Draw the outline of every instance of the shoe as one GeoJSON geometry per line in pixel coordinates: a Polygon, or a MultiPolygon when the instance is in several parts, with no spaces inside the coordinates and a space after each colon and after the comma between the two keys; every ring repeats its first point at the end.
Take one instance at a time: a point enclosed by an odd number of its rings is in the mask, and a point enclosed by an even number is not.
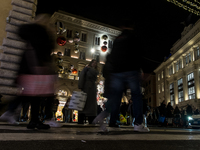
{"type": "Polygon", "coordinates": [[[44,123],[37,121],[39,122],[33,122],[31,120],[27,126],[27,129],[36,129],[34,128],[41,129],[49,129],[50,127],[50,126],[46,124],[42,124],[44,123]]]}
{"type": "Polygon", "coordinates": [[[20,124],[16,121],[17,119],[15,118],[17,118],[15,114],[9,111],[6,111],[5,113],[0,116],[0,121],[4,121],[10,123],[11,124],[18,125],[20,124]]]}
{"type": "Polygon", "coordinates": [[[58,128],[62,127],[62,125],[54,120],[55,119],[52,119],[48,121],[45,121],[45,124],[49,125],[51,127],[58,128]]]}
{"type": "Polygon", "coordinates": [[[145,127],[143,124],[137,125],[139,124],[135,124],[134,127],[134,131],[139,132],[150,132],[149,128],[145,127]]]}

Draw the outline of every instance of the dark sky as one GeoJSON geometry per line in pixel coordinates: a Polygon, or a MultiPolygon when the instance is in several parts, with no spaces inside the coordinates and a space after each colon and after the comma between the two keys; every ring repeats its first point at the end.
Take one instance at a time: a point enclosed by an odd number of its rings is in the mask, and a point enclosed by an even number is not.
{"type": "MultiPolygon", "coordinates": [[[[163,62],[165,56],[169,56],[172,45],[181,37],[181,33],[185,26],[179,23],[188,20],[189,12],[171,3],[167,2],[167,0],[135,0],[128,3],[123,3],[123,1],[116,1],[112,2],[104,1],[92,1],[89,3],[85,1],[54,0],[38,0],[37,13],[48,13],[52,14],[58,10],[63,10],[70,13],[107,24],[114,26],[117,26],[119,23],[121,18],[127,17],[133,19],[136,24],[136,29],[140,36],[144,41],[145,48],[145,52],[144,56],[148,58],[145,63],[147,63],[147,68],[145,68],[145,72],[152,72],[159,64],[158,62],[163,62]]],[[[200,17],[193,14],[190,19],[190,23],[195,23],[200,17]]]]}

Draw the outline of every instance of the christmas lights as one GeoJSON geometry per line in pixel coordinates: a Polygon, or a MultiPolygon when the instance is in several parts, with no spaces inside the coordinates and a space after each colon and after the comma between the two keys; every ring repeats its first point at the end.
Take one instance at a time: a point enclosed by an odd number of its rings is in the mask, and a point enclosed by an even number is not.
{"type": "Polygon", "coordinates": [[[193,0],[193,2],[188,0],[167,0],[167,1],[172,3],[179,7],[183,8],[183,9],[195,14],[199,16],[200,15],[200,11],[198,10],[200,10],[200,6],[197,5],[200,4],[200,2],[197,0],[193,0]]]}

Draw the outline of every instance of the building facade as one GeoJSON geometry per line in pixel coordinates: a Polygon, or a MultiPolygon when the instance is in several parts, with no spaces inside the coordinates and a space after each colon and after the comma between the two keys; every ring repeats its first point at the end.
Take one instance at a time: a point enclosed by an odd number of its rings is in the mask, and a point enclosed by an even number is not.
{"type": "Polygon", "coordinates": [[[155,108],[156,106],[156,80],[155,82],[156,78],[154,73],[150,73],[152,74],[146,74],[142,83],[142,87],[144,88],[144,92],[143,93],[144,99],[148,100],[147,101],[148,106],[152,107],[150,108],[155,108]]]}
{"type": "Polygon", "coordinates": [[[78,87],[78,83],[79,75],[83,68],[94,58],[98,63],[99,76],[98,77],[98,83],[101,84],[97,87],[101,87],[104,80],[102,76],[102,68],[105,63],[107,54],[109,54],[112,48],[113,40],[122,32],[117,28],[113,27],[78,16],[61,11],[58,11],[53,14],[51,18],[52,23],[55,25],[56,33],[56,47],[53,54],[54,59],[57,66],[56,69],[59,78],[56,84],[56,89],[55,94],[57,94],[57,98],[60,102],[60,110],[58,109],[59,112],[62,108],[68,97],[70,97],[73,91],[79,91],[78,87]]]}
{"type": "Polygon", "coordinates": [[[159,67],[154,70],[156,74],[156,91],[157,105],[158,107],[163,100],[166,103],[171,102],[172,106],[178,105],[179,108],[185,108],[189,104],[196,108],[200,108],[200,87],[199,83],[200,79],[200,26],[200,19],[194,25],[190,24],[189,26],[185,27],[183,32],[181,34],[181,38],[173,46],[170,51],[171,56],[164,61],[159,67]]]}

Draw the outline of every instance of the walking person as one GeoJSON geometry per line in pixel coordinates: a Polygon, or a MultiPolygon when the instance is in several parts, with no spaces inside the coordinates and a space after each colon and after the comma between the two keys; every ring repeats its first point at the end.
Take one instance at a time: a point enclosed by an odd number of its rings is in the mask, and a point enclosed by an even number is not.
{"type": "Polygon", "coordinates": [[[83,111],[79,111],[78,114],[78,123],[80,124],[84,124],[84,118],[87,117],[88,117],[88,120],[89,124],[92,124],[92,122],[96,116],[97,114],[97,95],[96,97],[97,91],[97,87],[96,83],[98,72],[97,68],[97,64],[96,60],[93,59],[89,64],[89,65],[84,68],[80,74],[80,76],[78,84],[78,88],[82,90],[83,92],[87,93],[87,99],[83,111]]]}
{"type": "Polygon", "coordinates": [[[106,106],[106,110],[98,115],[95,119],[93,123],[100,123],[102,131],[107,131],[104,124],[102,120],[108,116],[111,112],[110,125],[108,126],[115,126],[118,118],[118,114],[122,96],[123,92],[125,91],[127,87],[131,90],[131,95],[133,102],[132,108],[135,119],[134,131],[143,132],[149,132],[149,129],[143,125],[143,106],[141,90],[141,79],[142,75],[141,71],[142,65],[142,50],[141,46],[142,46],[141,42],[133,29],[133,25],[131,20],[123,20],[121,27],[123,31],[115,40],[113,44],[113,48],[110,54],[107,58],[105,66],[110,66],[106,69],[104,69],[109,78],[109,83],[107,88],[104,89],[108,90],[106,95],[108,99],[106,106]],[[130,55],[134,52],[134,56],[130,55]]]}
{"type": "MultiPolygon", "coordinates": [[[[24,40],[26,42],[26,46],[27,48],[24,53],[20,64],[20,68],[18,73],[19,77],[22,75],[36,75],[34,76],[43,75],[49,75],[54,74],[54,69],[53,71],[52,63],[50,54],[51,54],[54,47],[55,39],[53,38],[52,29],[50,26],[50,16],[43,14],[37,16],[35,20],[32,22],[27,24],[23,24],[19,26],[18,34],[20,38],[24,40]]],[[[16,98],[12,104],[10,104],[8,111],[3,114],[0,119],[4,120],[6,118],[14,118],[15,114],[14,113],[16,109],[19,105],[21,101],[26,100],[30,101],[31,107],[31,119],[28,125],[27,126],[28,129],[48,129],[51,127],[48,125],[46,125],[42,123],[39,119],[39,110],[41,98],[41,96],[30,96],[28,93],[25,97],[25,95],[22,94],[16,98]]],[[[22,82],[26,83],[28,83],[24,81],[28,81],[22,79],[20,83],[18,79],[16,81],[18,85],[22,87],[24,86],[22,82]]],[[[46,91],[51,89],[52,91],[53,87],[51,86],[46,86],[46,91]]],[[[29,88],[24,88],[24,90],[22,93],[28,89],[33,87],[29,85],[26,86],[29,88]]],[[[54,95],[53,91],[52,93],[48,93],[48,96],[52,96],[54,95]]],[[[10,119],[11,121],[14,119],[10,119]]]]}

